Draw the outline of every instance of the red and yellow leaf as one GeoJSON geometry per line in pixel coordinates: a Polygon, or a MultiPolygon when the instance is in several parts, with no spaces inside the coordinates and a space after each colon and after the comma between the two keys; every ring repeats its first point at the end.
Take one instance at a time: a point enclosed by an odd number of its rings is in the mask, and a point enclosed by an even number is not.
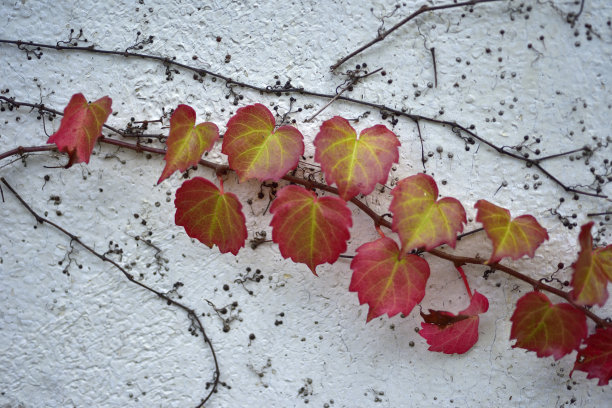
{"type": "Polygon", "coordinates": [[[55,143],[60,152],[65,152],[69,154],[69,161],[65,168],[68,168],[76,163],[83,162],[88,163],[96,141],[101,136],[102,128],[108,117],[112,111],[111,107],[112,101],[107,95],[92,103],[88,103],[83,94],[79,93],[73,95],[65,109],[59,129],[48,139],[47,143],[55,143]]]}
{"type": "Polygon", "coordinates": [[[478,341],[478,336],[479,314],[485,313],[488,309],[489,305],[488,300],[485,296],[475,291],[467,308],[456,315],[446,311],[429,310],[429,314],[421,313],[424,321],[421,325],[420,335],[425,338],[427,342],[430,346],[428,350],[450,354],[462,354],[468,351],[478,341]]]}
{"type": "Polygon", "coordinates": [[[514,313],[511,318],[512,326],[510,339],[517,339],[513,346],[536,352],[538,357],[552,356],[557,360],[576,349],[587,335],[586,315],[580,310],[567,303],[552,304],[546,295],[540,292],[530,292],[519,299],[514,313]]]}
{"type": "Polygon", "coordinates": [[[587,379],[598,378],[598,386],[607,385],[612,377],[612,328],[609,327],[604,329],[600,328],[593,334],[588,337],[585,342],[585,347],[579,349],[574,367],[570,375],[571,376],[574,370],[582,371],[587,373],[587,379]]]}
{"type": "Polygon", "coordinates": [[[304,151],[303,137],[297,129],[291,126],[282,126],[275,130],[275,119],[271,112],[261,103],[240,108],[229,121],[223,138],[222,153],[228,155],[229,166],[238,174],[240,181],[256,178],[261,181],[270,180],[276,181],[283,177],[288,171],[296,167],[299,159],[304,151]]]}
{"type": "Polygon", "coordinates": [[[581,231],[579,235],[579,241],[581,248],[577,260],[572,266],[574,272],[571,284],[573,288],[572,295],[575,302],[581,305],[596,305],[603,306],[608,298],[607,283],[612,280],[612,244],[604,247],[593,250],[593,245],[591,233],[593,222],[589,222],[581,227],[581,231]]]}
{"type": "Polygon", "coordinates": [[[164,158],[166,165],[158,181],[158,184],[167,178],[177,170],[183,172],[192,166],[197,165],[204,152],[211,150],[215,142],[219,137],[218,127],[214,124],[209,122],[201,123],[195,126],[196,113],[190,106],[181,104],[174,112],[170,119],[170,127],[169,136],[167,140],[167,151],[164,158]]]}
{"type": "Polygon", "coordinates": [[[393,197],[389,210],[393,213],[392,230],[399,235],[403,251],[409,251],[413,249],[424,247],[427,251],[439,245],[445,243],[454,248],[457,234],[463,230],[463,224],[467,222],[464,208],[458,200],[446,197],[436,201],[438,194],[438,188],[432,177],[424,174],[419,174],[402,179],[391,193],[393,197]]]}
{"type": "Polygon", "coordinates": [[[336,197],[318,197],[312,192],[296,185],[289,185],[280,190],[270,208],[273,217],[271,221],[273,241],[278,244],[282,256],[307,265],[316,276],[315,266],[326,262],[331,264],[336,261],[340,254],[346,250],[347,246],[346,242],[350,236],[349,229],[352,225],[351,212],[344,201],[336,197]]]}
{"type": "Polygon", "coordinates": [[[353,272],[349,290],[358,293],[360,304],[368,303],[369,307],[367,321],[386,313],[391,317],[401,312],[406,315],[410,313],[416,304],[420,303],[425,294],[426,283],[430,274],[429,264],[421,257],[401,252],[394,240],[384,237],[375,241],[364,244],[357,249],[357,254],[351,262],[351,268],[353,272]]]}
{"type": "Polygon", "coordinates": [[[545,241],[549,239],[547,232],[537,221],[532,215],[523,215],[511,220],[510,212],[506,209],[497,206],[485,200],[479,200],[474,206],[478,210],[476,220],[482,223],[485,231],[487,235],[493,244],[493,252],[487,263],[491,264],[499,261],[505,257],[510,257],[514,260],[526,255],[533,257],[536,249],[545,241]]]}
{"type": "Polygon", "coordinates": [[[176,209],[175,224],[184,227],[188,236],[195,238],[209,247],[217,245],[221,253],[230,252],[236,256],[240,248],[244,246],[247,235],[245,218],[241,210],[242,206],[234,193],[223,193],[223,188],[219,189],[211,182],[201,177],[197,177],[183,183],[176,193],[175,205],[176,209]]]}
{"type": "Polygon", "coordinates": [[[315,149],[315,160],[320,163],[328,184],[336,183],[341,197],[347,201],[358,194],[370,194],[378,183],[384,184],[387,180],[390,169],[393,163],[397,163],[399,158],[398,147],[400,143],[396,135],[383,125],[378,125],[363,130],[358,137],[355,130],[346,119],[336,116],[323,123],[314,141],[315,149]]]}

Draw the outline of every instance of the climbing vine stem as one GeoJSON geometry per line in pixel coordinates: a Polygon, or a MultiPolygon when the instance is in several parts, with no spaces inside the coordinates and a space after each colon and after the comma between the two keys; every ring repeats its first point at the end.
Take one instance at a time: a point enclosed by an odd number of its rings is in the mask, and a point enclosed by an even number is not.
{"type": "MultiPolygon", "coordinates": [[[[612,327],[612,323],[598,316],[587,308],[578,305],[574,302],[569,293],[534,279],[514,269],[498,263],[494,263],[487,266],[530,284],[536,290],[545,291],[556,295],[564,299],[575,307],[581,310],[600,327],[612,327]]],[[[469,257],[447,253],[439,249],[433,249],[426,252],[434,256],[450,261],[457,267],[467,264],[484,265],[486,260],[476,257],[469,257]]],[[[113,145],[139,152],[147,152],[165,156],[166,150],[127,142],[103,136],[97,140],[101,143],[113,145]]],[[[338,189],[311,179],[305,179],[288,173],[282,178],[291,183],[302,185],[307,188],[339,195],[338,189]]],[[[365,203],[354,196],[350,201],[353,204],[374,221],[375,225],[391,229],[391,223],[373,210],[365,203]]],[[[29,152],[48,151],[56,148],[51,145],[43,146],[19,147],[0,154],[0,160],[15,155],[19,155],[29,152]]],[[[218,175],[232,171],[227,165],[215,163],[200,158],[199,164],[214,171],[218,175]]],[[[59,111],[45,107],[44,105],[19,102],[0,96],[0,98],[16,106],[27,106],[61,115],[59,111]]],[[[105,125],[106,128],[122,136],[122,131],[112,127],[105,125]]],[[[469,231],[466,235],[473,233],[469,231]]]]}
{"type": "MultiPolygon", "coordinates": [[[[182,303],[157,290],[146,284],[135,279],[133,275],[115,261],[103,254],[97,251],[83,241],[76,235],[70,232],[58,224],[38,214],[21,196],[4,177],[0,177],[0,180],[4,185],[16,198],[20,203],[36,220],[40,224],[46,224],[54,228],[71,239],[71,243],[75,242],[96,257],[105,262],[109,263],[115,268],[121,272],[128,281],[154,294],[167,303],[184,311],[187,315],[192,325],[202,336],[204,343],[209,349],[213,358],[214,366],[214,372],[212,386],[207,394],[196,406],[198,408],[203,407],[218,387],[220,379],[220,370],[215,350],[196,311],[182,303]]],[[[29,150],[32,151],[41,151],[39,150],[29,150]]]]}

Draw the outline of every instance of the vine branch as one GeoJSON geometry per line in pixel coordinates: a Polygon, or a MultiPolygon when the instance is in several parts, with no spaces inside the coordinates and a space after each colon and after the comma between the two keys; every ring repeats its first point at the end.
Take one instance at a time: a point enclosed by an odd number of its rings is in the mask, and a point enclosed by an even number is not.
{"type": "Polygon", "coordinates": [[[460,7],[474,5],[482,3],[498,2],[502,0],[472,0],[465,2],[435,6],[427,6],[425,5],[405,18],[389,29],[378,33],[378,34],[374,39],[345,56],[341,58],[334,64],[330,66],[330,70],[333,71],[349,60],[377,43],[382,41],[392,33],[401,27],[421,14],[440,10],[460,7]]]}
{"type": "MultiPolygon", "coordinates": [[[[543,290],[561,297],[578,309],[582,311],[600,327],[612,327],[612,322],[608,322],[604,319],[599,317],[588,309],[575,303],[569,293],[534,279],[516,270],[498,263],[487,265],[533,286],[534,290],[543,290]]],[[[432,255],[452,262],[456,267],[467,264],[480,265],[485,265],[485,260],[477,257],[469,257],[451,254],[435,249],[425,251],[432,255]]],[[[306,188],[329,192],[335,195],[339,195],[337,188],[313,180],[300,178],[287,173],[283,179],[291,183],[302,185],[306,188]]],[[[140,152],[149,152],[165,156],[165,150],[131,143],[102,136],[98,140],[99,142],[113,145],[140,152]]],[[[366,204],[355,197],[349,201],[374,221],[375,226],[381,226],[391,229],[391,222],[385,219],[385,215],[379,215],[366,204]]],[[[216,174],[220,174],[232,171],[228,166],[201,159],[198,164],[214,170],[216,174]]],[[[24,149],[37,149],[49,146],[37,146],[39,147],[25,148],[21,147],[11,150],[13,156],[24,149]]],[[[0,154],[0,160],[10,156],[9,152],[0,154]]],[[[467,235],[478,231],[476,230],[467,233],[467,235]]],[[[54,149],[55,145],[49,145],[54,149]]]]}
{"type": "MultiPolygon", "coordinates": [[[[0,180],[17,199],[20,203],[36,220],[39,224],[48,224],[70,238],[71,242],[75,242],[92,254],[104,262],[108,262],[123,274],[127,280],[156,295],[168,304],[179,308],[186,312],[191,323],[195,325],[197,329],[202,335],[204,342],[209,348],[214,362],[215,370],[212,388],[208,393],[199,403],[196,408],[204,407],[203,406],[217,389],[220,377],[220,371],[219,366],[214,348],[206,332],[202,323],[195,310],[175,300],[163,293],[143,283],[136,280],[133,275],[126,270],[115,261],[105,255],[98,252],[90,246],[83,242],[80,238],[54,222],[38,214],[21,196],[8,182],[4,177],[0,177],[0,180]]],[[[54,144],[47,147],[55,148],[54,144]]],[[[42,150],[32,150],[36,152],[42,150]]]]}
{"type": "MultiPolygon", "coordinates": [[[[410,118],[416,125],[420,120],[451,128],[456,136],[465,140],[461,132],[466,134],[491,148],[500,154],[525,163],[528,167],[534,167],[567,192],[589,196],[608,199],[607,195],[582,190],[566,185],[556,177],[542,167],[540,159],[532,159],[509,151],[490,142],[466,127],[455,122],[409,113],[389,107],[385,105],[352,98],[347,96],[310,91],[300,87],[264,87],[240,81],[236,81],[229,77],[209,70],[177,62],[172,58],[125,51],[115,51],[96,48],[92,45],[86,47],[78,46],[64,46],[16,40],[0,39],[0,44],[16,45],[20,49],[27,49],[27,46],[32,47],[50,49],[61,51],[77,51],[136,58],[156,61],[162,63],[165,67],[172,66],[190,71],[200,75],[207,75],[224,80],[227,86],[233,85],[267,94],[275,94],[279,96],[283,93],[288,94],[296,93],[309,96],[327,99],[340,100],[354,104],[373,108],[396,116],[410,118]]],[[[0,95],[0,99],[17,107],[22,105],[57,114],[62,114],[59,111],[47,108],[42,104],[34,104],[22,102],[17,102],[10,98],[0,95]]],[[[105,124],[106,128],[124,136],[126,134],[105,124]]],[[[561,153],[553,156],[557,157],[568,153],[561,153]]],[[[480,0],[479,2],[500,0],[480,0]]]]}
{"type": "Polygon", "coordinates": [[[328,107],[335,101],[346,91],[352,88],[352,86],[356,85],[358,81],[374,74],[382,70],[382,68],[375,69],[376,70],[360,76],[356,76],[348,80],[346,85],[327,103],[322,107],[314,114],[305,120],[304,122],[310,122],[313,120],[328,107]]]}

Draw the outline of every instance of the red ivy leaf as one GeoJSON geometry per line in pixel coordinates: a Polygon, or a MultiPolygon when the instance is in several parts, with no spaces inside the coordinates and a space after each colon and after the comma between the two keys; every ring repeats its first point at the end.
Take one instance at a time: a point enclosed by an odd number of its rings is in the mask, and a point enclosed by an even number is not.
{"type": "Polygon", "coordinates": [[[347,246],[346,242],[350,236],[349,229],[352,225],[351,212],[344,201],[336,197],[318,197],[312,192],[296,185],[289,185],[280,190],[270,208],[273,217],[271,221],[273,241],[278,244],[282,256],[307,265],[316,276],[315,267],[320,264],[335,262],[340,254],[345,251],[347,246]]]}
{"type": "Polygon", "coordinates": [[[222,185],[220,190],[211,182],[199,176],[183,183],[176,193],[175,206],[177,210],[175,216],[175,224],[184,227],[188,236],[195,238],[209,247],[217,245],[221,253],[231,252],[235,256],[244,245],[247,235],[245,218],[241,210],[242,206],[234,193],[223,193],[222,185]]]}
{"type": "Polygon", "coordinates": [[[158,181],[157,185],[167,178],[177,170],[183,172],[193,165],[197,165],[204,152],[211,150],[215,142],[219,137],[218,127],[214,124],[209,122],[202,123],[195,126],[196,113],[190,106],[181,104],[174,112],[170,119],[170,129],[169,136],[166,143],[168,147],[164,158],[166,165],[158,181]]]}
{"type": "Polygon", "coordinates": [[[291,126],[282,126],[275,130],[275,119],[271,112],[261,103],[240,108],[229,121],[223,138],[222,153],[228,155],[229,166],[238,174],[240,182],[254,177],[260,181],[281,179],[288,171],[296,167],[299,159],[304,151],[303,137],[297,129],[291,126]]]}
{"type": "Polygon", "coordinates": [[[493,244],[493,252],[487,263],[491,264],[499,261],[505,257],[510,257],[514,260],[526,255],[533,257],[537,248],[545,241],[549,239],[547,232],[537,221],[532,215],[523,215],[511,220],[510,212],[506,209],[495,205],[485,200],[479,200],[474,206],[478,210],[476,220],[482,223],[485,231],[487,235],[493,244]]]}
{"type": "Polygon", "coordinates": [[[425,338],[430,346],[428,350],[450,354],[462,354],[468,351],[478,340],[478,336],[479,314],[484,313],[488,310],[489,305],[488,300],[485,296],[475,290],[468,308],[455,315],[446,311],[429,310],[429,314],[420,313],[425,322],[421,323],[420,335],[425,338]]]}
{"type": "Polygon", "coordinates": [[[607,385],[612,377],[612,328],[609,327],[604,329],[600,328],[593,334],[586,339],[585,343],[586,347],[579,349],[575,364],[570,376],[576,370],[587,372],[587,379],[595,378],[599,379],[598,386],[607,385]]]}
{"type": "Polygon", "coordinates": [[[368,303],[369,307],[367,321],[386,313],[391,317],[401,312],[406,315],[410,313],[416,304],[420,303],[425,294],[425,288],[430,272],[428,262],[419,256],[402,253],[396,243],[390,238],[384,237],[375,241],[364,244],[357,249],[357,254],[351,262],[351,268],[353,272],[349,290],[358,293],[360,304],[368,303]]]}
{"type": "Polygon", "coordinates": [[[390,206],[390,210],[393,214],[392,230],[398,234],[404,251],[422,247],[426,250],[430,250],[441,244],[445,243],[454,248],[456,241],[456,235],[463,230],[463,224],[467,222],[464,208],[458,200],[446,197],[436,201],[438,194],[438,188],[433,178],[424,174],[418,174],[401,180],[391,192],[393,199],[390,206]]]}
{"type": "Polygon", "coordinates": [[[59,129],[47,141],[48,144],[55,143],[60,152],[65,152],[69,154],[69,161],[65,168],[68,168],[76,163],[83,162],[88,163],[96,141],[101,135],[103,125],[112,111],[111,107],[112,101],[107,95],[92,103],[88,103],[83,94],[79,93],[73,95],[65,109],[59,129]]]}
{"type": "Polygon", "coordinates": [[[367,195],[373,191],[377,183],[384,184],[387,180],[390,169],[393,163],[397,163],[399,158],[398,147],[400,143],[396,135],[383,125],[378,125],[363,130],[358,137],[355,130],[346,119],[336,116],[323,123],[314,141],[315,149],[315,160],[320,163],[328,184],[336,183],[341,197],[347,201],[359,193],[367,195]]]}
{"type": "Polygon", "coordinates": [[[579,241],[581,248],[578,258],[572,266],[574,272],[571,285],[573,286],[572,295],[576,303],[583,305],[592,305],[597,304],[603,307],[608,297],[607,284],[612,278],[612,244],[604,247],[593,250],[593,245],[591,233],[593,222],[589,222],[581,227],[581,231],[579,235],[579,241]]]}
{"type": "Polygon", "coordinates": [[[514,313],[511,318],[512,324],[510,339],[516,339],[516,344],[512,346],[536,352],[538,357],[552,356],[557,360],[578,348],[581,342],[587,335],[586,317],[584,313],[567,303],[552,304],[546,295],[540,292],[530,292],[519,299],[514,313]]]}

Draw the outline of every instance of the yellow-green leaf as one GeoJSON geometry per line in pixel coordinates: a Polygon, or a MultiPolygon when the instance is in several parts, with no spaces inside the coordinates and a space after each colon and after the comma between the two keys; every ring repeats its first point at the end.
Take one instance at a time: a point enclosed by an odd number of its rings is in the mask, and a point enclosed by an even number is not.
{"type": "Polygon", "coordinates": [[[424,174],[418,174],[401,180],[391,192],[393,199],[389,208],[393,214],[392,230],[398,234],[404,251],[409,251],[416,248],[423,248],[428,250],[444,243],[454,247],[456,242],[456,237],[463,229],[463,224],[467,222],[464,208],[458,200],[447,197],[436,201],[438,194],[438,188],[432,177],[424,174]]]}
{"type": "Polygon", "coordinates": [[[209,122],[201,123],[195,127],[196,113],[190,106],[180,104],[170,118],[170,130],[167,142],[167,151],[164,158],[166,165],[158,181],[158,184],[178,170],[182,172],[197,164],[205,151],[211,150],[219,136],[218,127],[214,124],[209,122]]]}
{"type": "Polygon", "coordinates": [[[315,160],[320,163],[328,184],[334,183],[338,186],[339,194],[346,202],[358,194],[367,195],[373,191],[377,183],[385,184],[388,174],[393,163],[397,163],[399,155],[398,150],[399,142],[397,136],[383,125],[377,125],[363,130],[358,138],[355,130],[346,119],[337,116],[324,122],[314,141],[315,149],[315,160]]]}
{"type": "Polygon", "coordinates": [[[493,244],[493,252],[487,263],[491,264],[499,261],[505,257],[510,257],[514,260],[526,255],[533,257],[537,248],[546,240],[549,238],[546,230],[537,221],[532,215],[523,215],[511,220],[510,212],[506,209],[495,205],[485,200],[479,200],[474,206],[478,210],[476,220],[482,223],[485,231],[487,235],[493,244]]]}
{"type": "Polygon", "coordinates": [[[299,159],[304,151],[303,136],[294,126],[282,126],[275,130],[275,119],[271,112],[261,103],[240,108],[229,121],[223,138],[222,153],[228,155],[229,165],[238,175],[241,182],[253,178],[263,181],[268,180],[276,181],[283,177],[288,171],[296,167],[299,159]]]}

